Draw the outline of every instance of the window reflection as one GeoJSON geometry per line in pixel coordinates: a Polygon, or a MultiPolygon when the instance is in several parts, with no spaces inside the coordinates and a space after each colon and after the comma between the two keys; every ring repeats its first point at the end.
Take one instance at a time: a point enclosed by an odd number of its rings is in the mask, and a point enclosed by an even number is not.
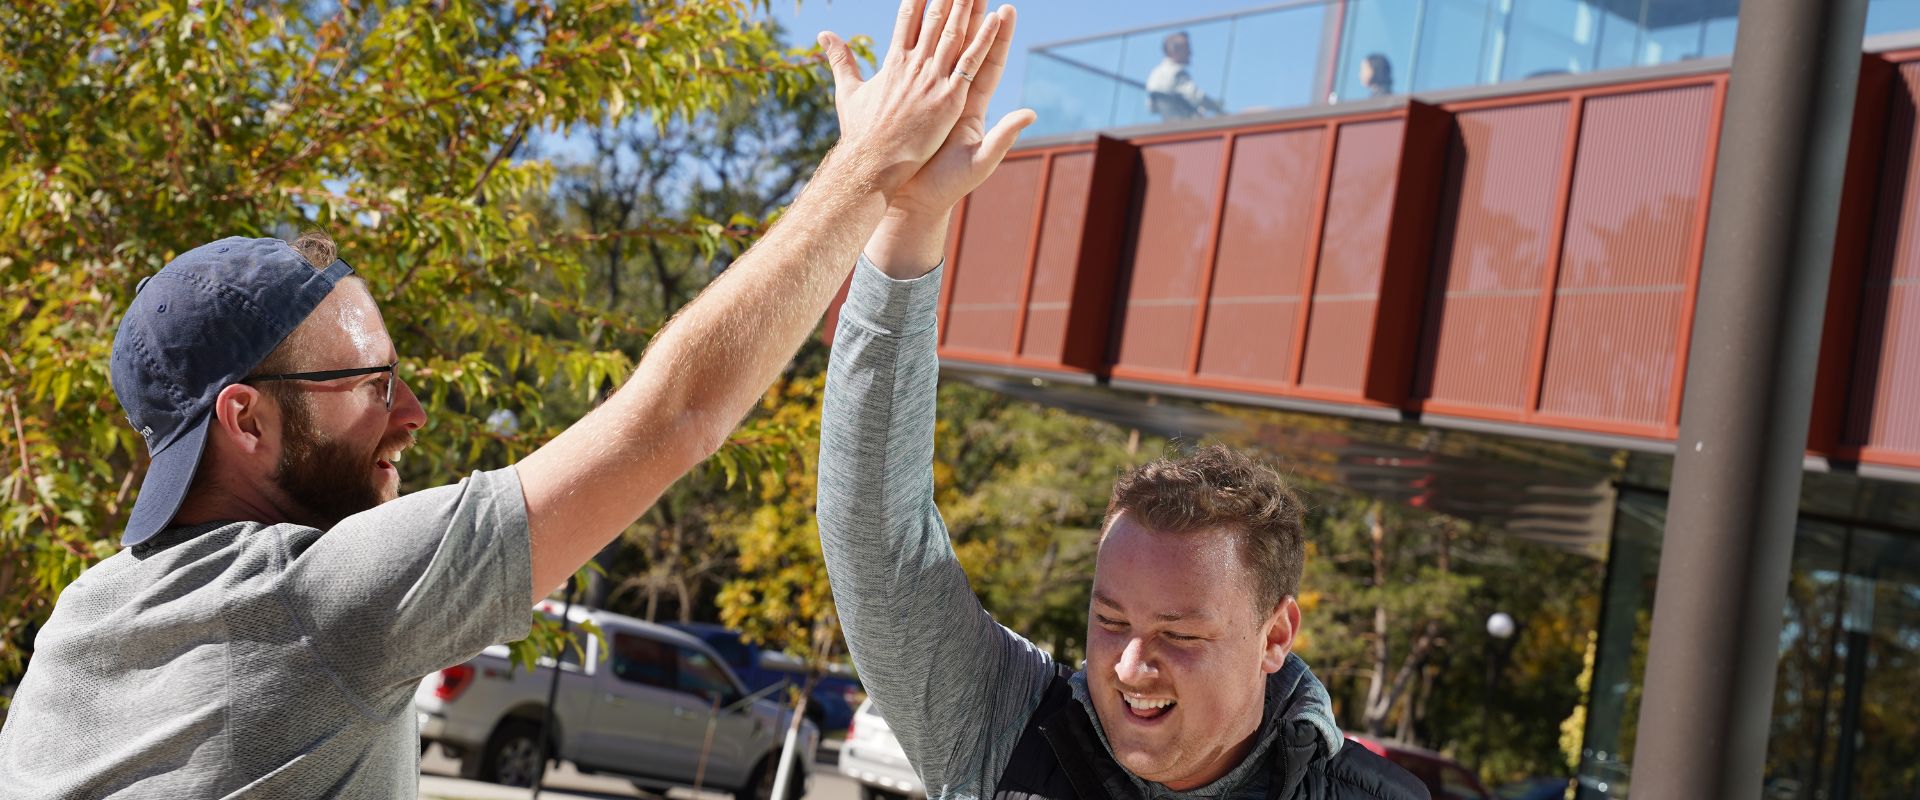
{"type": "MultiPolygon", "coordinates": [[[[1034,48],[1027,63],[1025,104],[1040,112],[1034,133],[1054,133],[1194,119],[1216,115],[1364,100],[1374,97],[1729,56],[1735,45],[1739,0],[1298,0],[1291,4],[1034,48]]],[[[1868,0],[1867,35],[1920,31],[1920,0],[1868,0]]]]}
{"type": "MultiPolygon", "coordinates": [[[[1920,791],[1920,694],[1911,689],[1920,682],[1920,536],[1802,517],[1798,524],[1784,607],[1764,781],[1764,797],[1821,799],[1911,797],[1920,791]]],[[[1579,775],[1577,796],[1585,800],[1629,797],[1634,744],[1665,519],[1665,495],[1626,489],[1619,500],[1579,775]]]]}
{"type": "Polygon", "coordinates": [[[1354,101],[1376,96],[1379,87],[1367,85],[1366,78],[1379,72],[1367,69],[1369,62],[1385,62],[1390,73],[1404,72],[1412,59],[1414,37],[1419,20],[1420,0],[1354,0],[1346,4],[1346,33],[1341,50],[1342,56],[1334,94],[1337,101],[1354,101]]]}

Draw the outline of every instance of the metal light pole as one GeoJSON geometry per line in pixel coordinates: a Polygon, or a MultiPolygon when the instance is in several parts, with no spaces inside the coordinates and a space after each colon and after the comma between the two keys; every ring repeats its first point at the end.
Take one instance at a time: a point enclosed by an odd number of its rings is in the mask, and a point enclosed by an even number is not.
{"type": "Polygon", "coordinates": [[[1516,624],[1513,618],[1505,612],[1495,612],[1489,616],[1486,622],[1487,640],[1487,668],[1481,718],[1481,747],[1482,751],[1480,769],[1484,770],[1493,750],[1489,718],[1498,676],[1501,671],[1508,642],[1515,633],[1516,624]]]}
{"type": "MultiPolygon", "coordinates": [[[[549,691],[541,727],[537,753],[540,759],[530,792],[530,800],[538,800],[544,784],[544,774],[548,765],[548,751],[555,712],[558,688],[560,682],[562,654],[567,645],[563,644],[562,651],[555,654],[551,672],[549,691]]],[[[568,577],[565,602],[561,619],[561,630],[564,637],[570,636],[570,614],[578,584],[577,575],[568,577]]]]}
{"type": "Polygon", "coordinates": [[[1633,770],[1634,795],[1655,798],[1744,798],[1760,796],[1781,627],[1821,333],[1859,74],[1866,0],[1748,0],[1742,4],[1719,148],[1658,583],[1633,770]]]}

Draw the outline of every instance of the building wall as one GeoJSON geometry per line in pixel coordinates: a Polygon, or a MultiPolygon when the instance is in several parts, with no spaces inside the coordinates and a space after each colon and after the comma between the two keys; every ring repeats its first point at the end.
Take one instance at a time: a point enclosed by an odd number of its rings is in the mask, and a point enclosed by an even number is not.
{"type": "MultiPolygon", "coordinates": [[[[1161,127],[1046,142],[1016,152],[955,214],[941,344],[945,364],[1356,415],[1391,416],[1665,452],[1677,433],[1726,82],[1725,69],[1702,65],[1604,80],[1562,80],[1557,88],[1522,88],[1251,117],[1203,126],[1161,127]]],[[[1915,99],[1920,96],[1920,50],[1875,55],[1865,65],[1824,350],[1809,453],[1920,477],[1920,322],[1920,178],[1915,99]]]]}

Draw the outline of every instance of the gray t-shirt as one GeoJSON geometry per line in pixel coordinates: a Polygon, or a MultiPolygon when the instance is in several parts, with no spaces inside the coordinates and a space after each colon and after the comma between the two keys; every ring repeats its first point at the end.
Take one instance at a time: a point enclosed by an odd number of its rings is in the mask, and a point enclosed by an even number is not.
{"type": "Polygon", "coordinates": [[[422,676],[464,661],[492,643],[523,638],[530,628],[531,571],[527,514],[518,475],[511,467],[413,494],[356,515],[325,532],[299,525],[234,522],[170,529],[91,568],[64,591],[44,629],[0,735],[0,798],[415,798],[418,792],[418,732],[412,697],[422,676]]]}

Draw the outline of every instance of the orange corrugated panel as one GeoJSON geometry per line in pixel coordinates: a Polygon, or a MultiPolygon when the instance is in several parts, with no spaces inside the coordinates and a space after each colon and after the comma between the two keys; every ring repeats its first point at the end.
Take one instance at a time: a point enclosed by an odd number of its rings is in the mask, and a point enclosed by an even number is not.
{"type": "Polygon", "coordinates": [[[1892,92],[1893,105],[1885,147],[1885,167],[1874,243],[1863,288],[1859,350],[1848,430],[1849,443],[1869,449],[1862,460],[1889,461],[1907,466],[1920,466],[1920,135],[1916,135],[1916,104],[1920,97],[1920,63],[1902,64],[1892,92]]]}
{"type": "Polygon", "coordinates": [[[1333,171],[1311,309],[1300,384],[1361,394],[1373,345],[1374,318],[1378,305],[1405,121],[1397,119],[1342,126],[1333,171]]]}
{"type": "Polygon", "coordinates": [[[1026,266],[1030,234],[1043,158],[1035,157],[1006,160],[991,177],[971,194],[961,238],[959,260],[955,265],[943,345],[976,351],[1011,354],[1026,266]]]}
{"type": "Polygon", "coordinates": [[[1465,110],[1456,114],[1457,136],[1453,143],[1431,285],[1434,293],[1426,314],[1421,368],[1415,396],[1458,406],[1520,415],[1527,401],[1530,368],[1529,359],[1543,276],[1551,257],[1557,224],[1554,215],[1569,107],[1564,99],[1516,106],[1465,110]]]}
{"type": "Polygon", "coordinates": [[[1318,166],[1325,136],[1323,127],[1241,136],[1235,147],[1199,372],[1203,376],[1279,384],[1289,382],[1288,363],[1299,300],[1302,266],[1309,249],[1318,166]]]}
{"type": "Polygon", "coordinates": [[[1130,258],[1131,273],[1125,290],[1117,364],[1123,367],[1185,374],[1200,281],[1205,270],[1224,144],[1220,137],[1142,146],[1140,150],[1144,193],[1130,258]]]}
{"type": "Polygon", "coordinates": [[[1091,151],[1056,156],[1050,174],[1044,219],[1027,309],[1027,317],[1020,352],[1027,357],[1055,362],[1060,359],[1066,330],[1068,310],[1086,217],[1094,158],[1091,151]]]}
{"type": "Polygon", "coordinates": [[[1706,201],[1699,194],[1712,124],[1713,86],[1702,85],[1613,95],[1589,100],[1585,108],[1540,398],[1541,412],[1570,418],[1659,426],[1667,423],[1676,359],[1681,358],[1681,329],[1688,278],[1699,266],[1691,262],[1693,233],[1706,201]]]}

